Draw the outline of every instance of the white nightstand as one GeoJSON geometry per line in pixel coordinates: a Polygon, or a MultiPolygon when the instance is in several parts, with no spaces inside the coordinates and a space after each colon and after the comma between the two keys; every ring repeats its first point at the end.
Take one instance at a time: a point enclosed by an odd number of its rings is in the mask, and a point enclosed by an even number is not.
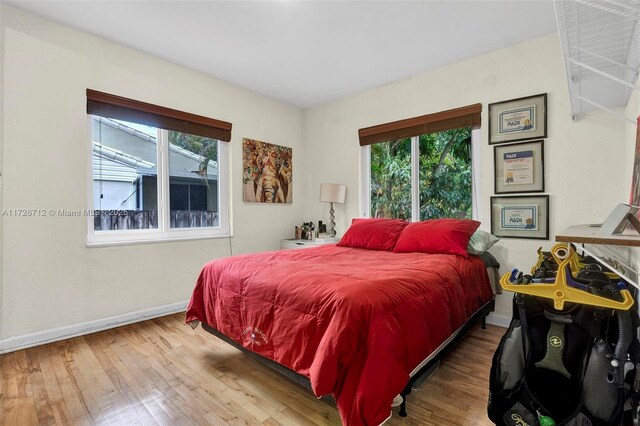
{"type": "Polygon", "coordinates": [[[314,240],[285,239],[284,239],[281,242],[281,249],[299,249],[316,247],[327,244],[334,244],[337,242],[336,240],[323,242],[317,242],[314,240]]]}

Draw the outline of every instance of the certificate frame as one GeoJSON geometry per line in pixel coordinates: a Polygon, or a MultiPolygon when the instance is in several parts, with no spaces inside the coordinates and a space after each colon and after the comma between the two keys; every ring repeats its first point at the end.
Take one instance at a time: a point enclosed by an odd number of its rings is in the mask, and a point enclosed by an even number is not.
{"type": "Polygon", "coordinates": [[[514,193],[529,193],[544,192],[545,187],[544,180],[544,140],[535,140],[537,141],[524,142],[494,146],[494,191],[497,194],[514,193]]]}
{"type": "Polygon", "coordinates": [[[544,138],[547,138],[547,93],[503,101],[489,104],[489,145],[544,138]]]}
{"type": "Polygon", "coordinates": [[[491,233],[502,238],[515,238],[536,239],[549,240],[549,195],[537,195],[533,196],[491,196],[491,233]]]}

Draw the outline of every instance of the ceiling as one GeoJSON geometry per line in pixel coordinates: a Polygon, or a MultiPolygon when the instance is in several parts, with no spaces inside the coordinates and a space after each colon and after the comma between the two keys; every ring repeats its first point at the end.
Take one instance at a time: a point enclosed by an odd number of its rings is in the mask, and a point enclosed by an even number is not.
{"type": "Polygon", "coordinates": [[[549,0],[461,1],[96,1],[30,1],[6,1],[9,5],[102,37],[221,79],[261,94],[301,108],[306,108],[527,40],[557,31],[553,2],[549,0]]]}

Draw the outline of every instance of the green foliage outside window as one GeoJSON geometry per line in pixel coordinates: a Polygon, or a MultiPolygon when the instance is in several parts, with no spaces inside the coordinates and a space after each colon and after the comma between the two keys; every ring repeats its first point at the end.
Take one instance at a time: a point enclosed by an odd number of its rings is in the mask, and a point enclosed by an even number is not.
{"type": "Polygon", "coordinates": [[[169,131],[169,143],[185,149],[193,153],[214,161],[217,161],[217,142],[213,139],[201,136],[190,134],[174,131],[169,131]]]}
{"type": "MultiPolygon", "coordinates": [[[[423,135],[419,136],[419,188],[420,220],[444,217],[471,217],[472,195],[471,173],[470,128],[463,128],[423,135]]],[[[403,139],[371,145],[371,217],[401,218],[407,220],[411,220],[411,139],[403,139]]]]}
{"type": "Polygon", "coordinates": [[[403,139],[371,145],[371,217],[411,219],[411,139],[403,139]]]}
{"type": "Polygon", "coordinates": [[[201,136],[174,131],[169,131],[169,143],[182,148],[200,156],[202,158],[198,166],[198,171],[191,171],[197,174],[201,178],[203,183],[209,188],[208,169],[210,161],[217,161],[217,140],[201,136]]]}

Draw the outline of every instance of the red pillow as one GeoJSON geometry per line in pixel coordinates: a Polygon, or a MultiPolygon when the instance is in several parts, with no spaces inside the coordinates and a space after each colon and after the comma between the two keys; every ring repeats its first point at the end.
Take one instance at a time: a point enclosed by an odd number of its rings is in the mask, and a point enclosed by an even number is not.
{"type": "Polygon", "coordinates": [[[337,245],[340,246],[363,248],[373,250],[384,250],[389,251],[393,249],[400,234],[407,224],[407,222],[399,219],[353,219],[352,224],[341,239],[337,245]]]}
{"type": "Polygon", "coordinates": [[[438,219],[419,222],[410,223],[402,232],[393,251],[398,253],[417,252],[440,254],[457,254],[466,257],[468,257],[467,246],[471,237],[480,225],[480,222],[471,220],[451,219],[438,219]]]}

